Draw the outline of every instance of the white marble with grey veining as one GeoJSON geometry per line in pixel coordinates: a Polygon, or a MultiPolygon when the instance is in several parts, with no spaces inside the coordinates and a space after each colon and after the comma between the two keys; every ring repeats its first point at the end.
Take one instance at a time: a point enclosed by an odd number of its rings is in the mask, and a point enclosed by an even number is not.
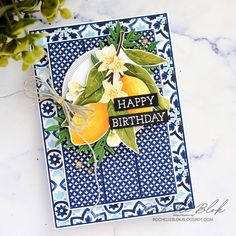
{"type": "MultiPolygon", "coordinates": [[[[117,1],[105,0],[80,0],[76,1],[68,0],[66,5],[74,11],[75,19],[65,21],[58,19],[52,26],[106,19],[163,12],[168,12],[172,30],[172,37],[175,61],[186,136],[196,205],[205,202],[209,204],[219,197],[221,202],[229,198],[229,203],[224,207],[226,211],[215,216],[211,213],[201,214],[197,217],[213,217],[214,222],[168,222],[163,220],[171,215],[161,216],[161,220],[153,222],[153,217],[149,217],[60,230],[54,230],[53,225],[48,186],[37,106],[34,102],[25,97],[21,92],[10,97],[0,98],[0,200],[0,236],[15,236],[94,235],[113,236],[174,235],[230,236],[235,235],[234,224],[236,205],[235,201],[236,197],[235,185],[236,177],[235,171],[236,159],[236,140],[234,134],[236,130],[236,25],[235,15],[236,2],[232,0],[204,0],[194,1],[182,0],[178,1],[154,0],[121,0],[117,1]]],[[[20,63],[12,63],[5,69],[0,68],[0,97],[22,89],[24,80],[33,72],[25,73],[21,72],[20,63]]],[[[38,26],[45,26],[42,21],[38,26]]]]}

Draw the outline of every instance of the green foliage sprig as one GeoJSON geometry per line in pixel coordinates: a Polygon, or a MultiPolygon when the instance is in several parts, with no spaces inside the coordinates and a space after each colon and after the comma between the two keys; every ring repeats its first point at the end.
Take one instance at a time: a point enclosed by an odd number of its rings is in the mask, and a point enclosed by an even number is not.
{"type": "MultiPolygon", "coordinates": [[[[150,43],[148,39],[144,38],[142,40],[142,37],[143,35],[137,32],[133,29],[131,30],[125,34],[125,39],[124,37],[123,46],[124,48],[135,49],[139,49],[151,52],[156,48],[156,46],[159,42],[157,41],[150,43]]],[[[127,30],[128,29],[124,26],[121,26],[119,20],[114,27],[108,27],[109,34],[107,37],[107,41],[109,45],[113,44],[117,49],[119,43],[120,37],[121,32],[126,32],[127,30]]],[[[100,48],[103,48],[105,46],[104,42],[100,41],[99,44],[100,44],[100,48]]]]}
{"type": "Polygon", "coordinates": [[[30,65],[37,63],[44,55],[44,51],[41,46],[37,45],[37,41],[41,38],[47,35],[43,33],[35,33],[29,34],[27,31],[27,27],[33,24],[38,21],[33,14],[37,12],[41,13],[42,16],[47,19],[48,22],[51,22],[57,18],[58,12],[65,20],[73,16],[69,9],[64,7],[65,1],[67,0],[0,0],[0,67],[6,67],[10,58],[16,61],[23,60],[22,68],[23,72],[29,69],[30,65]],[[31,50],[28,49],[30,46],[31,50]]]}
{"type": "Polygon", "coordinates": [[[45,131],[50,132],[52,132],[57,131],[58,139],[56,143],[55,142],[55,147],[62,143],[64,140],[66,143],[67,148],[73,147],[74,146],[71,141],[70,136],[70,134],[68,128],[63,125],[65,122],[65,116],[62,110],[61,109],[59,110],[58,108],[58,116],[54,116],[53,119],[55,119],[58,123],[58,125],[53,125],[46,128],[45,131]]]}
{"type": "MultiPolygon", "coordinates": [[[[101,164],[105,156],[105,153],[106,151],[112,154],[114,154],[114,151],[112,147],[108,146],[107,142],[107,138],[109,134],[110,130],[108,130],[106,134],[95,143],[92,146],[93,149],[97,159],[98,159],[98,164],[101,164]]],[[[91,151],[88,145],[81,145],[77,151],[78,154],[82,152],[87,154],[90,153],[91,153],[91,151]]],[[[91,164],[94,162],[94,158],[93,156],[89,158],[87,163],[90,164],[91,164]]]]}

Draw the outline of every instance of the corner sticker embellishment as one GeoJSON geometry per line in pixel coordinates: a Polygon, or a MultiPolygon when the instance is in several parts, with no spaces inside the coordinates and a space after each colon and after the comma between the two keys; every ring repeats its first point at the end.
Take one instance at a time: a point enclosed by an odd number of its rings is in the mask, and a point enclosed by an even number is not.
{"type": "MultiPolygon", "coordinates": [[[[57,228],[156,214],[194,208],[194,204],[181,113],[169,29],[167,14],[157,14],[153,15],[74,25],[63,27],[40,30],[36,32],[47,32],[47,36],[39,41],[46,51],[46,55],[35,67],[35,76],[46,81],[49,77],[56,92],[78,112],[73,113],[70,109],[66,110],[58,103],[49,98],[39,102],[39,108],[41,119],[50,187],[55,226],[57,228]]],[[[40,89],[44,89],[42,85],[38,85],[40,89]]]]}

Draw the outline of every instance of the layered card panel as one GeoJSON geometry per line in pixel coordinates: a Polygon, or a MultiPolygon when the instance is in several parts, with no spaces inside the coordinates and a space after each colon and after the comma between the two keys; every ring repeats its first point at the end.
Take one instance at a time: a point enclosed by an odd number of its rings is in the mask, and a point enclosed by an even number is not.
{"type": "Polygon", "coordinates": [[[109,32],[107,28],[116,25],[118,20],[121,25],[126,27],[127,32],[135,29],[136,34],[143,34],[139,41],[146,40],[148,45],[156,41],[160,42],[151,51],[164,58],[166,62],[155,68],[151,68],[151,72],[156,84],[160,85],[159,92],[170,100],[169,121],[165,123],[145,125],[136,132],[136,141],[139,148],[139,153],[135,152],[122,143],[117,147],[113,147],[114,153],[106,151],[105,158],[98,168],[98,178],[101,191],[101,198],[99,204],[94,206],[98,197],[98,193],[94,175],[88,172],[89,168],[93,167],[93,164],[89,164],[84,168],[77,168],[78,161],[85,163],[92,157],[91,153],[84,151],[79,151],[79,147],[68,147],[65,141],[56,146],[59,138],[58,132],[47,132],[46,127],[59,124],[52,118],[60,112],[60,107],[56,106],[50,98],[39,103],[42,127],[44,134],[44,141],[53,210],[56,228],[114,220],[189,209],[194,207],[191,183],[180,108],[168,21],[166,14],[156,14],[156,15],[136,17],[116,20],[89,23],[42,30],[48,32],[49,36],[40,41],[48,55],[35,66],[35,76],[51,76],[56,91],[61,95],[66,75],[75,61],[91,50],[99,48],[101,41],[108,46],[107,36],[109,32]]]}

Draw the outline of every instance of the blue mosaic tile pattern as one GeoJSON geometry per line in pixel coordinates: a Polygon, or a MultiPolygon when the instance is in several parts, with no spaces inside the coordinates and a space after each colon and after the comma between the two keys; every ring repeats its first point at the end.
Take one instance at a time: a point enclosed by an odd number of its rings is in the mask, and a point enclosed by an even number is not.
{"type": "MultiPolygon", "coordinates": [[[[79,159],[89,159],[86,155],[77,156],[75,148],[68,149],[63,145],[54,147],[58,138],[56,132],[47,132],[44,128],[57,123],[53,118],[57,111],[51,99],[40,102],[39,107],[44,141],[54,218],[56,228],[107,221],[154,214],[161,212],[170,212],[194,208],[194,204],[182,121],[171,43],[167,14],[157,14],[155,15],[145,16],[123,19],[119,22],[129,29],[135,29],[142,32],[150,41],[156,40],[160,41],[156,48],[156,52],[168,61],[154,71],[154,77],[157,83],[164,83],[161,93],[170,99],[171,105],[170,114],[171,120],[166,124],[154,125],[145,127],[137,133],[137,140],[141,153],[137,155],[123,146],[115,150],[115,155],[107,157],[104,162],[99,168],[99,179],[102,190],[101,203],[91,210],[88,206],[95,202],[97,193],[93,175],[89,175],[81,170],[75,170],[75,161],[79,159]]],[[[35,67],[35,75],[39,76],[47,74],[52,76],[56,90],[60,93],[64,77],[66,72],[75,59],[84,53],[98,46],[98,40],[104,38],[107,33],[107,26],[115,25],[116,21],[96,22],[42,30],[36,32],[47,32],[51,35],[39,41],[43,45],[47,54],[35,67]]]]}
{"type": "MultiPolygon", "coordinates": [[[[168,194],[173,194],[177,192],[176,187],[169,141],[167,124],[161,124],[157,126],[148,126],[137,133],[137,143],[140,144],[140,155],[136,154],[124,145],[120,145],[116,150],[114,156],[107,154],[105,161],[102,165],[99,172],[99,179],[103,188],[100,204],[111,203],[119,201],[133,200],[145,197],[153,197],[168,194]]],[[[77,208],[87,206],[92,206],[95,202],[98,194],[96,190],[95,177],[87,172],[85,169],[78,171],[75,166],[76,161],[86,159],[86,154],[77,154],[75,150],[65,150],[67,149],[64,145],[62,149],[64,158],[67,185],[70,202],[69,203],[71,208],[77,208]]],[[[52,76],[56,90],[60,91],[62,85],[65,72],[70,66],[73,61],[88,50],[91,50],[99,46],[99,41],[104,39],[104,37],[94,37],[94,38],[49,43],[48,45],[50,62],[52,70],[52,76]]],[[[151,44],[154,40],[154,30],[139,31],[151,44]]],[[[156,82],[160,81],[159,70],[154,70],[156,82]]]]}

